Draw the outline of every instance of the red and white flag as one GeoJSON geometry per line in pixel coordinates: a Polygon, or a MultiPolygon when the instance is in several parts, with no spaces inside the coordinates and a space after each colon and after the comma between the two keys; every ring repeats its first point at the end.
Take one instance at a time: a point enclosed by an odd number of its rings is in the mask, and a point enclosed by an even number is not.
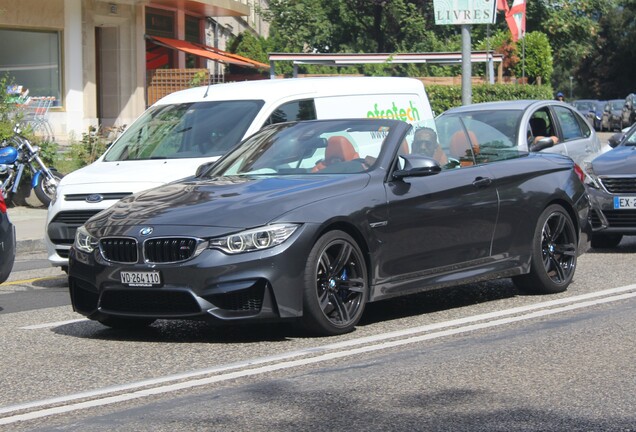
{"type": "Polygon", "coordinates": [[[526,0],[514,0],[512,7],[506,12],[506,21],[508,25],[511,32],[513,41],[517,41],[525,36],[526,28],[526,0]]]}
{"type": "Polygon", "coordinates": [[[507,0],[497,0],[497,10],[500,10],[505,12],[506,13],[508,12],[509,8],[507,0]]]}

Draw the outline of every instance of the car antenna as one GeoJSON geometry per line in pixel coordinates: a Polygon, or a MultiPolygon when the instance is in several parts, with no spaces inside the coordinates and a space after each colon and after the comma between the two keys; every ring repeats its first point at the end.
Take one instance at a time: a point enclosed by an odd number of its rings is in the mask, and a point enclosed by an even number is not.
{"type": "Polygon", "coordinates": [[[211,84],[211,76],[208,69],[208,85],[206,89],[206,91],[203,97],[203,98],[207,98],[208,94],[211,84]]]}

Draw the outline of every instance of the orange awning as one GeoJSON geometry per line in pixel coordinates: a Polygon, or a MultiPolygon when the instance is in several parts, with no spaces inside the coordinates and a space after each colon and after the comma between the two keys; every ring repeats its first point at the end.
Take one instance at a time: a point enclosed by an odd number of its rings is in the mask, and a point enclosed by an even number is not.
{"type": "Polygon", "coordinates": [[[145,35],[147,39],[156,44],[181,51],[190,54],[200,56],[215,61],[227,64],[233,64],[238,66],[269,70],[269,65],[244,57],[234,54],[226,52],[216,48],[201,44],[180,40],[162,37],[145,35]]]}

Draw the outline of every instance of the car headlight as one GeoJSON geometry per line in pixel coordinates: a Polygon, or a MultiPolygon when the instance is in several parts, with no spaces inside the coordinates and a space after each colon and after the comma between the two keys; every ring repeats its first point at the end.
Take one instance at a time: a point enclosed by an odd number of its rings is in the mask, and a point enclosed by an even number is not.
{"type": "Polygon", "coordinates": [[[584,163],[585,177],[584,183],[589,186],[599,189],[601,188],[600,181],[594,171],[592,163],[588,161],[584,163]]]}
{"type": "Polygon", "coordinates": [[[98,248],[98,240],[94,237],[90,235],[84,226],[80,226],[76,232],[74,246],[77,249],[86,253],[91,253],[98,248]]]}
{"type": "Polygon", "coordinates": [[[296,224],[275,224],[252,229],[222,237],[209,240],[209,248],[218,249],[229,254],[237,254],[241,253],[267,249],[278,245],[287,240],[295,231],[300,226],[296,224]]]}

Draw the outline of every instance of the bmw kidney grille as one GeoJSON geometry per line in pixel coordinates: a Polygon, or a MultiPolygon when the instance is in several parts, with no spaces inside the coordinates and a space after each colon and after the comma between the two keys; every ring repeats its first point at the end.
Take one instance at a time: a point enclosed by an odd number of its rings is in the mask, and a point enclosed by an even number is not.
{"type": "MultiPolygon", "coordinates": [[[[145,240],[143,244],[143,251],[145,263],[172,263],[185,261],[196,255],[200,248],[199,245],[205,246],[199,239],[186,237],[169,237],[165,238],[154,238],[145,240]]],[[[133,238],[123,237],[114,238],[111,237],[100,240],[100,248],[102,256],[109,262],[132,264],[138,262],[138,245],[137,240],[133,238]]]]}

